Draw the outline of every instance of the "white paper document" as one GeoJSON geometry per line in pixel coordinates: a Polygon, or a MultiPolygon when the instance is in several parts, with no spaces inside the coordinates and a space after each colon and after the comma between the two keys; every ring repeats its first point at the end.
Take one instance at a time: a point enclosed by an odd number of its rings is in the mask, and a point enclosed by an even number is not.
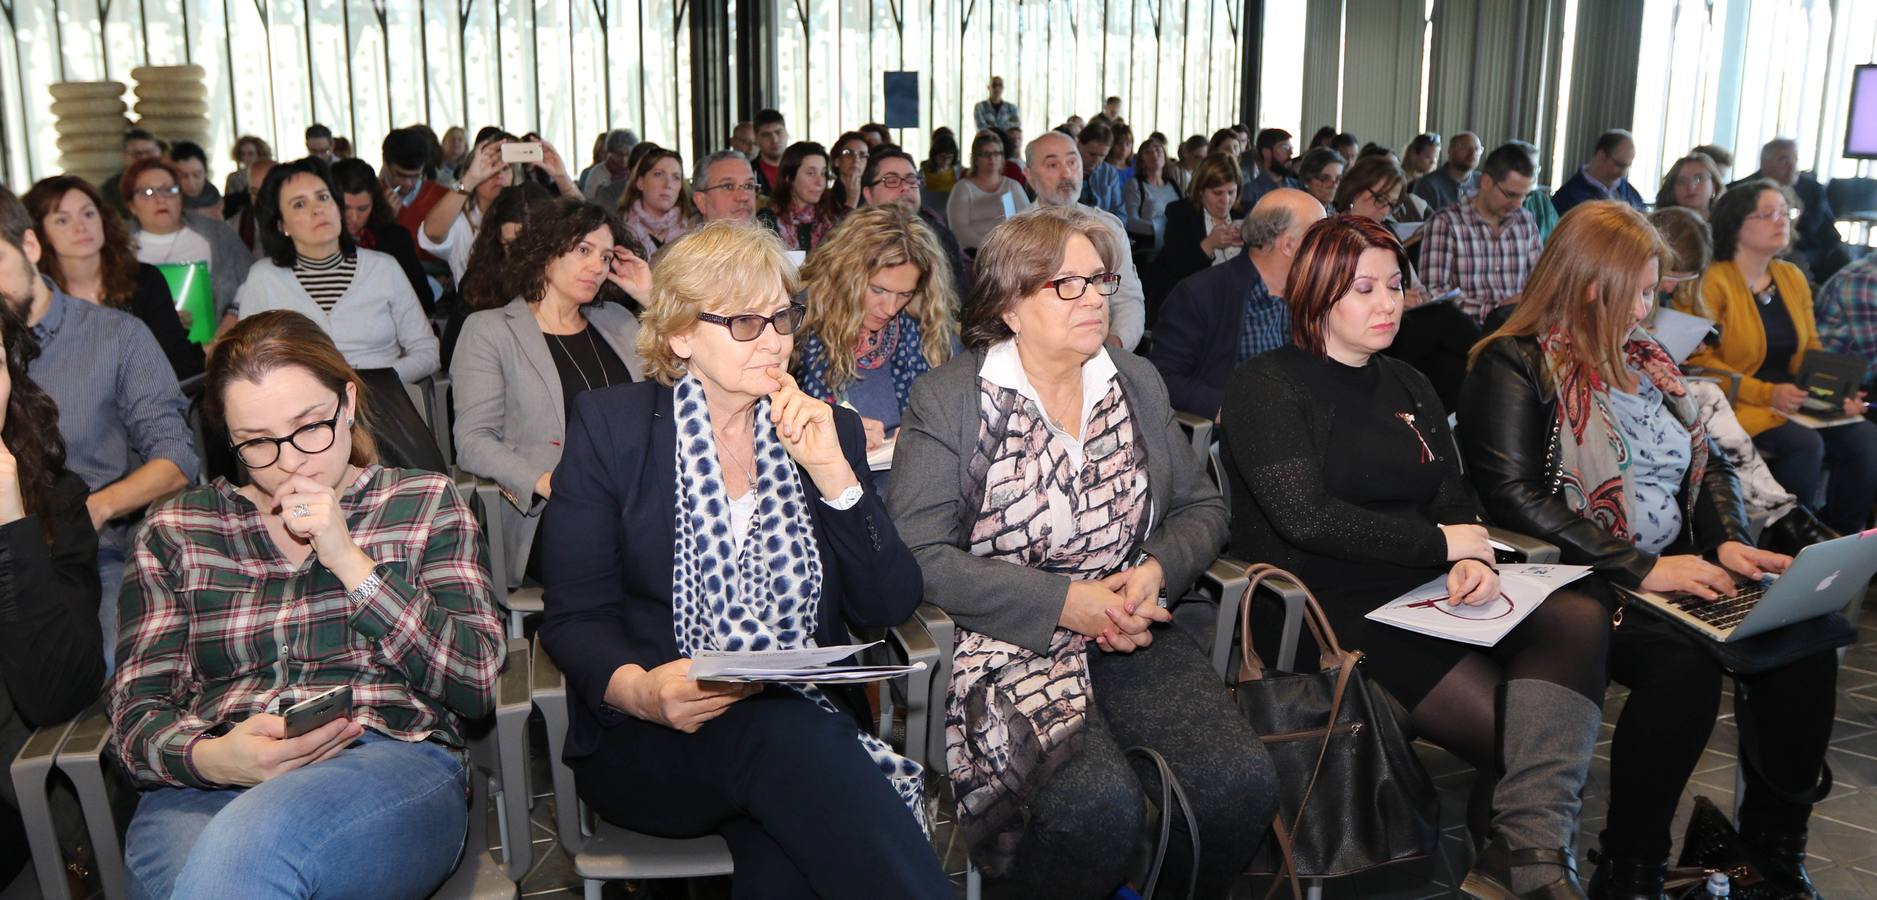
{"type": "Polygon", "coordinates": [[[869,452],[867,458],[869,468],[873,471],[887,471],[892,468],[897,436],[887,439],[879,446],[869,452]]]}
{"type": "Polygon", "coordinates": [[[1667,308],[1657,308],[1648,330],[1670,354],[1677,364],[1682,364],[1698,348],[1715,327],[1715,323],[1708,319],[1691,315],[1667,308]]]}
{"type": "Polygon", "coordinates": [[[1502,589],[1498,597],[1480,605],[1451,605],[1448,601],[1447,578],[1444,574],[1369,613],[1366,618],[1418,633],[1480,646],[1493,646],[1535,609],[1551,593],[1588,573],[1591,567],[1553,564],[1508,564],[1498,566],[1502,589]]]}
{"type": "Polygon", "coordinates": [[[767,651],[728,651],[702,650],[693,655],[688,677],[692,680],[797,683],[828,682],[863,682],[885,680],[910,672],[923,670],[926,664],[876,666],[868,665],[833,666],[829,664],[880,644],[876,641],[868,644],[843,645],[767,651]]]}

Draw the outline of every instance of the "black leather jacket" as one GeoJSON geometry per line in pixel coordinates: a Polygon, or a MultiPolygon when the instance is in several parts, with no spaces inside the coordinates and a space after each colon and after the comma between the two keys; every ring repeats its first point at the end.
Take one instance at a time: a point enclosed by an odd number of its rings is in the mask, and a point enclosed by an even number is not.
{"type": "MultiPolygon", "coordinates": [[[[1459,407],[1459,439],[1466,464],[1491,522],[1559,546],[1563,563],[1589,565],[1614,584],[1637,589],[1658,558],[1572,511],[1556,492],[1560,458],[1556,393],[1544,377],[1543,357],[1534,337],[1495,340],[1480,356],[1465,380],[1459,407]]],[[[1708,460],[1703,479],[1698,485],[1685,478],[1679,496],[1684,513],[1682,532],[1664,554],[1707,554],[1729,539],[1748,544],[1747,518],[1734,469],[1710,438],[1708,460]]]]}

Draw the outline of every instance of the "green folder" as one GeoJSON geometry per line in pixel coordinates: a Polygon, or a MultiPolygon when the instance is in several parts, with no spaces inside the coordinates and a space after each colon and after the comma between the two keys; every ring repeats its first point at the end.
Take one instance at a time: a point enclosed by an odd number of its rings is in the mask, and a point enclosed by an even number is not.
{"type": "Polygon", "coordinates": [[[215,308],[208,264],[205,260],[187,263],[161,263],[156,266],[168,282],[177,309],[188,312],[191,318],[188,334],[189,341],[204,345],[214,338],[216,329],[215,308]]]}

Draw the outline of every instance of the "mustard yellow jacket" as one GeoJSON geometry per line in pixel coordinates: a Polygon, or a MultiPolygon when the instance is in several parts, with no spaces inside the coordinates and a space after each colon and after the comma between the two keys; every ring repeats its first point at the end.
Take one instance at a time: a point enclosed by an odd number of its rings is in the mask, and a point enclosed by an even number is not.
{"type": "MultiPolygon", "coordinates": [[[[1740,373],[1741,381],[1734,408],[1741,424],[1752,436],[1785,423],[1786,417],[1770,407],[1775,384],[1754,377],[1764,364],[1767,350],[1766,336],[1755,298],[1733,261],[1716,261],[1707,268],[1701,281],[1701,297],[1708,309],[1686,309],[1682,311],[1715,319],[1721,329],[1719,346],[1702,345],[1688,358],[1688,365],[1740,373]]],[[[1790,359],[1790,370],[1795,379],[1799,374],[1805,352],[1822,348],[1817,333],[1810,287],[1800,269],[1789,263],[1775,258],[1768,268],[1797,333],[1799,350],[1790,359]]]]}

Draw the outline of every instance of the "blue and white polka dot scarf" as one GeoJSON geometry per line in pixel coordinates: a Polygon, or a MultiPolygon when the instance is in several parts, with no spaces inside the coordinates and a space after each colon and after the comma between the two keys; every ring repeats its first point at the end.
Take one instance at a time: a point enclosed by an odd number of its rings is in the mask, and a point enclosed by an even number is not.
{"type": "MultiPolygon", "coordinates": [[[[700,650],[755,651],[813,646],[823,574],[809,508],[812,499],[768,418],[769,399],[760,400],[755,411],[754,464],[758,501],[739,553],[732,540],[730,504],[701,385],[688,373],[674,385],[674,418],[677,432],[673,586],[674,631],[679,652],[688,658],[700,650]]],[[[922,768],[870,734],[856,730],[858,740],[925,828],[922,768]]],[[[843,715],[814,685],[791,686],[832,715],[843,715]]]]}

